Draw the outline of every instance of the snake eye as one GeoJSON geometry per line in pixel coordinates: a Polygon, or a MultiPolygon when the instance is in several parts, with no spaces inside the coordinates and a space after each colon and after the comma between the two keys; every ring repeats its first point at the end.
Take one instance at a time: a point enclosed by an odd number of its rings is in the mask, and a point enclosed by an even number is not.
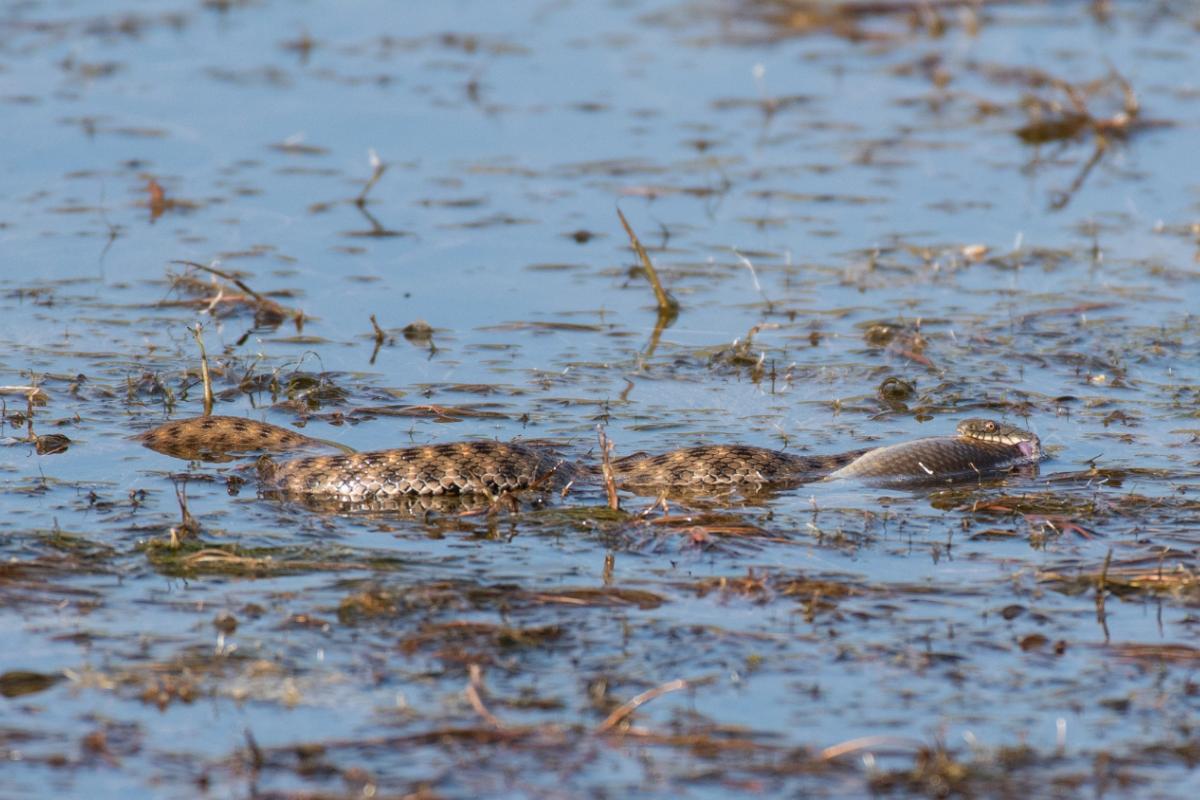
{"type": "Polygon", "coordinates": [[[991,420],[987,420],[985,424],[985,428],[987,432],[991,433],[995,433],[998,429],[997,423],[991,420]]]}

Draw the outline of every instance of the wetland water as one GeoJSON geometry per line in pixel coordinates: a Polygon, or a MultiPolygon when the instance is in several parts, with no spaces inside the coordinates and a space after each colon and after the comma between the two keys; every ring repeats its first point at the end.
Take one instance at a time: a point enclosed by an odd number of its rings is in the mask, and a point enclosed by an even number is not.
{"type": "Polygon", "coordinates": [[[26,2],[0,2],[0,244],[0,385],[5,386],[0,474],[0,798],[55,795],[197,797],[947,796],[1196,796],[1200,630],[1200,169],[1200,9],[1192,2],[446,2],[26,2]],[[772,496],[669,500],[624,495],[618,513],[594,490],[466,515],[332,515],[258,497],[243,463],[191,464],[143,449],[129,436],[202,409],[197,322],[213,369],[217,413],[258,418],[362,449],[477,438],[550,440],[574,457],[594,457],[598,425],[622,454],[721,441],[829,453],[948,432],[964,417],[991,416],[1037,431],[1051,458],[1034,474],[920,491],[822,482],[772,496]],[[682,308],[657,327],[653,297],[615,213],[622,209],[682,308]]]}

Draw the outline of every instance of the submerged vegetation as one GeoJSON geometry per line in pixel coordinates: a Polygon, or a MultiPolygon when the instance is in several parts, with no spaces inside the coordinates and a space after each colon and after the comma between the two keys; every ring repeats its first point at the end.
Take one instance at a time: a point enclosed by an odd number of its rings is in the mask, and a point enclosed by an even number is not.
{"type": "Polygon", "coordinates": [[[0,228],[10,268],[0,275],[0,491],[0,599],[7,645],[0,659],[0,795],[269,797],[882,796],[894,797],[1191,796],[1196,782],[1200,597],[1200,330],[1195,319],[1200,241],[1193,154],[1200,19],[1194,3],[842,0],[427,7],[212,2],[80,9],[32,1],[0,14],[0,80],[12,152],[0,228]],[[481,438],[522,441],[598,465],[601,479],[514,493],[354,510],[274,497],[245,452],[150,452],[134,436],[167,420],[204,414],[261,419],[349,452],[481,438]],[[1036,430],[1049,457],[1040,467],[943,486],[882,488],[818,480],[786,491],[635,494],[613,479],[616,459],[699,444],[741,442],[803,454],[839,453],[943,432],[978,415],[1036,430]]]}

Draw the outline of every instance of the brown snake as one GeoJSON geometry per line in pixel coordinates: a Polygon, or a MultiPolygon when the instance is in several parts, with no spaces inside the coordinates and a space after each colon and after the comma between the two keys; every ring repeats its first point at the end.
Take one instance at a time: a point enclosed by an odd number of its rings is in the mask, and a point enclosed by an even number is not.
{"type": "MultiPolygon", "coordinates": [[[[958,424],[954,435],[919,439],[895,445],[822,456],[802,455],[743,445],[709,445],[674,450],[661,455],[635,454],[610,462],[616,482],[625,488],[704,493],[796,485],[822,479],[850,478],[882,483],[938,483],[1003,471],[1019,465],[1036,463],[1042,456],[1037,435],[993,420],[969,419],[958,424]]],[[[257,468],[265,489],[284,496],[360,506],[406,497],[457,495],[493,496],[522,489],[557,488],[600,475],[600,468],[577,465],[542,447],[492,441],[477,441],[278,460],[263,455],[257,468]]],[[[292,451],[332,444],[270,424],[238,417],[208,416],[167,422],[136,437],[147,447],[177,457],[222,460],[239,453],[292,451]]]]}

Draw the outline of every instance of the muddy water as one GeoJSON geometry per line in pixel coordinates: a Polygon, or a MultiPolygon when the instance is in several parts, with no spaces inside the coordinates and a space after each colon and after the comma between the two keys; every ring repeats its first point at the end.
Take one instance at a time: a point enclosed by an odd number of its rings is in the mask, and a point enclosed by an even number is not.
{"type": "Polygon", "coordinates": [[[5,386],[0,529],[0,795],[316,796],[505,796],[803,794],[1185,796],[1195,792],[1197,587],[1200,216],[1194,154],[1200,111],[1199,15],[1190,3],[791,4],[767,3],[450,3],[399,8],[391,3],[9,3],[0,10],[0,141],[5,152],[0,210],[0,385],[5,386]],[[886,490],[831,482],[769,497],[654,500],[626,494],[615,513],[594,488],[477,513],[334,515],[260,498],[243,463],[192,464],[140,449],[131,434],[202,409],[197,323],[213,370],[217,412],[268,420],[361,449],[473,438],[544,438],[586,461],[602,426],[620,454],[722,440],[826,453],[947,431],[966,416],[993,416],[1037,430],[1051,456],[1038,473],[948,489],[886,490]],[[662,320],[614,211],[623,209],[682,309],[662,320]]]}

